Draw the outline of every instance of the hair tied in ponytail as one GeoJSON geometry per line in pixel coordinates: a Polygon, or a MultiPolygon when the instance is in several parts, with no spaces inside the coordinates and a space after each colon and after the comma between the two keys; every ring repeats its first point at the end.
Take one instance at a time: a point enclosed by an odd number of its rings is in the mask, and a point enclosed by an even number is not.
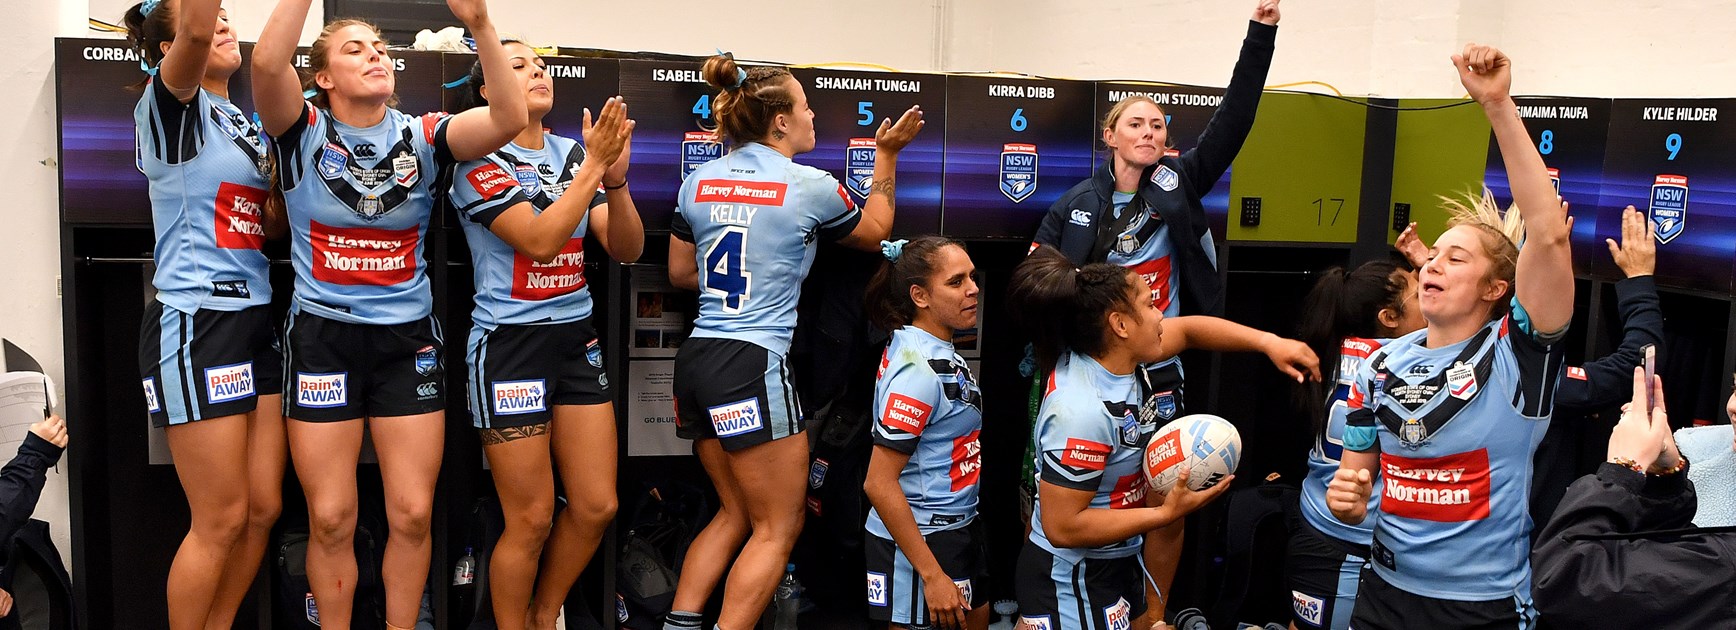
{"type": "Polygon", "coordinates": [[[880,250],[883,256],[890,262],[896,263],[902,255],[904,246],[909,242],[906,238],[894,241],[888,241],[884,240],[880,241],[880,250]]]}
{"type": "MultiPolygon", "coordinates": [[[[746,82],[748,74],[746,70],[738,67],[737,70],[735,81],[732,85],[723,86],[724,90],[733,91],[737,90],[746,82]]],[[[718,55],[727,58],[732,62],[736,61],[733,53],[724,51],[719,47],[717,50],[718,55]]]]}

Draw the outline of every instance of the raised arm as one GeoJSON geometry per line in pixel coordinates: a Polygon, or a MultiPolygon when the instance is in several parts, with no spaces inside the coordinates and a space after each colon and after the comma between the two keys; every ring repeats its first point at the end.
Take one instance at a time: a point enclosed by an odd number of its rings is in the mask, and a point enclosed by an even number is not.
{"type": "Polygon", "coordinates": [[[1516,275],[1516,297],[1530,317],[1534,333],[1550,337],[1565,330],[1572,318],[1574,284],[1566,214],[1555,192],[1541,156],[1533,145],[1510,94],[1511,80],[1511,62],[1505,54],[1490,46],[1468,44],[1461,54],[1451,57],[1464,86],[1476,102],[1481,105],[1491,124],[1507,173],[1515,203],[1522,216],[1526,234],[1519,256],[1516,275]]]}
{"type": "Polygon", "coordinates": [[[1319,359],[1305,343],[1285,338],[1224,319],[1210,316],[1183,316],[1164,320],[1161,345],[1166,359],[1191,349],[1225,352],[1256,352],[1266,355],[1280,371],[1299,382],[1305,379],[1320,380],[1319,359]]]}
{"type": "MultiPolygon", "coordinates": [[[[468,110],[453,117],[447,128],[447,145],[455,161],[466,161],[480,158],[504,146],[524,128],[529,120],[523,87],[490,91],[489,105],[468,110]]],[[[503,45],[489,17],[486,0],[448,0],[448,6],[457,18],[466,26],[475,42],[478,57],[487,85],[520,86],[519,82],[512,69],[503,45]]]]}
{"type": "Polygon", "coordinates": [[[871,190],[862,208],[862,218],[851,233],[838,241],[845,246],[864,251],[878,251],[880,241],[889,238],[895,217],[896,189],[895,173],[898,154],[914,139],[924,126],[923,115],[919,106],[914,106],[901,115],[896,124],[884,119],[876,134],[876,159],[871,190]]]}
{"type": "Polygon", "coordinates": [[[278,136],[289,130],[304,114],[306,106],[299,77],[292,63],[299,37],[312,0],[279,0],[272,12],[253,51],[251,64],[252,74],[251,78],[255,107],[264,131],[269,135],[278,136]]]}
{"type": "Polygon", "coordinates": [[[1655,263],[1655,244],[1644,216],[1629,205],[1623,215],[1622,242],[1608,241],[1612,257],[1627,277],[1615,284],[1618,311],[1623,327],[1623,336],[1617,348],[1611,353],[1583,365],[1583,380],[1570,375],[1561,379],[1556,396],[1557,417],[1571,413],[1587,413],[1613,407],[1628,399],[1627,388],[1634,368],[1642,364],[1644,346],[1656,345],[1661,356],[1664,341],[1662,335],[1663,317],[1652,275],[1655,263]]]}
{"type": "Polygon", "coordinates": [[[616,100],[620,104],[621,128],[610,132],[590,125],[588,109],[586,113],[585,141],[588,149],[593,143],[606,142],[612,132],[622,144],[617,155],[603,172],[600,181],[605,197],[605,204],[592,213],[591,226],[599,242],[612,258],[621,262],[636,262],[644,250],[644,231],[642,221],[627,185],[627,172],[630,161],[632,135],[636,122],[627,118],[626,104],[620,96],[616,100]]]}
{"type": "Polygon", "coordinates": [[[1183,175],[1188,178],[1194,191],[1202,195],[1214,185],[1230,167],[1253,127],[1275,47],[1275,37],[1280,16],[1278,0],[1259,0],[1231,78],[1223,99],[1202,133],[1196,146],[1182,155],[1183,175]]]}
{"type": "MultiPolygon", "coordinates": [[[[624,111],[619,100],[611,98],[607,101],[594,128],[590,125],[590,113],[585,114],[588,143],[586,156],[566,192],[539,214],[529,201],[522,201],[503,211],[488,226],[491,231],[514,249],[539,262],[549,262],[557,256],[590,210],[605,169],[620,153],[624,139],[621,135],[624,111]]],[[[606,249],[609,242],[603,241],[606,249]]]]}
{"type": "Polygon", "coordinates": [[[175,39],[159,65],[158,80],[180,102],[187,103],[198,93],[211,54],[220,15],[220,0],[181,0],[172,7],[160,4],[155,11],[175,10],[175,39]]]}

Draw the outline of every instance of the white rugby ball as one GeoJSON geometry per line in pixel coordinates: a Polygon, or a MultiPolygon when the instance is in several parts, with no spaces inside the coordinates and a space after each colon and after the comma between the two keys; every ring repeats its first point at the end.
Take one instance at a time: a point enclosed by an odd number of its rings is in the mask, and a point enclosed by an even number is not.
{"type": "Polygon", "coordinates": [[[1197,492],[1212,487],[1235,472],[1241,455],[1241,439],[1235,426],[1221,417],[1209,414],[1192,414],[1175,420],[1158,429],[1146,446],[1143,462],[1144,473],[1152,491],[1165,494],[1173,488],[1182,469],[1186,468],[1190,474],[1188,486],[1197,492]]]}

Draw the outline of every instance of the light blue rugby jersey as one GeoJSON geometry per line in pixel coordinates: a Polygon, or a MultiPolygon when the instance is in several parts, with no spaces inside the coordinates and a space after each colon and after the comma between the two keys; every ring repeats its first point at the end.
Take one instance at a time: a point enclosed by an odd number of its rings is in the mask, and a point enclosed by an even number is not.
{"type": "Polygon", "coordinates": [[[152,79],[134,109],[138,169],[147,177],[155,235],[153,284],[161,303],[187,313],[202,309],[234,311],[271,302],[267,257],[261,251],[264,242],[263,209],[267,196],[265,149],[258,126],[227,99],[202,89],[184,105],[157,79],[152,79]]]}
{"type": "MultiPolygon", "coordinates": [[[[1345,524],[1332,515],[1325,499],[1326,489],[1339,469],[1352,386],[1358,372],[1369,356],[1391,340],[1374,340],[1349,337],[1342,340],[1336,376],[1337,384],[1328,399],[1325,411],[1327,415],[1324,433],[1316,437],[1315,445],[1308,455],[1308,473],[1302,487],[1301,502],[1306,521],[1321,532],[1346,542],[1366,546],[1372,543],[1374,518],[1370,516],[1358,525],[1345,524]]],[[[1368,503],[1368,513],[1372,516],[1379,508],[1381,486],[1376,484],[1368,503]]]]}
{"type": "Polygon", "coordinates": [[[1547,429],[1563,359],[1560,344],[1540,339],[1524,325],[1504,317],[1486,324],[1472,339],[1441,348],[1425,348],[1426,328],[1396,339],[1372,354],[1358,372],[1350,397],[1344,448],[1359,451],[1372,450],[1377,436],[1380,455],[1378,482],[1382,484],[1381,510],[1368,516],[1375,520],[1371,562],[1385,581],[1410,593],[1439,599],[1471,601],[1530,597],[1530,521],[1528,499],[1535,451],[1547,429]]]}
{"type": "Polygon", "coordinates": [[[752,342],[780,355],[786,353],[796,324],[796,309],[801,285],[813,263],[818,239],[836,240],[851,234],[862,216],[841,184],[830,173],[798,163],[761,143],[749,143],[697,168],[683,183],[671,229],[676,237],[695,244],[699,277],[699,314],[692,337],[737,339],[752,342]]]}
{"type": "MultiPolygon", "coordinates": [[[[490,230],[491,223],[507,209],[527,200],[539,215],[568,191],[586,155],[583,147],[572,139],[545,133],[543,149],[531,150],[511,143],[489,156],[457,165],[450,186],[449,199],[460,215],[473,262],[476,290],[473,322],[488,329],[508,325],[569,322],[590,317],[594,308],[584,274],[584,240],[591,217],[586,213],[557,257],[549,263],[540,263],[517,251],[490,230]]],[[[605,194],[596,192],[589,203],[590,209],[605,204],[605,194]]]]}
{"type": "MultiPolygon", "coordinates": [[[[1134,374],[1114,375],[1090,357],[1072,352],[1056,364],[1034,426],[1040,481],[1071,489],[1095,492],[1088,508],[1099,509],[1143,508],[1148,487],[1142,468],[1143,449],[1156,429],[1154,423],[1140,421],[1141,389],[1134,374]]],[[[1031,516],[1031,540],[1057,557],[1076,563],[1087,558],[1127,557],[1140,551],[1142,535],[1093,549],[1064,548],[1050,543],[1043,529],[1040,497],[1031,516]]]]}
{"type": "MultiPolygon", "coordinates": [[[[875,395],[873,435],[874,445],[887,447],[911,456],[901,472],[899,482],[922,534],[964,527],[976,517],[980,468],[980,433],[982,422],[980,391],[963,359],[957,355],[952,344],[912,325],[895,331],[882,359],[875,395]]],[[[867,531],[884,539],[893,538],[876,510],[871,510],[867,520],[867,531]]]]}
{"type": "Polygon", "coordinates": [[[304,117],[272,143],[278,162],[292,236],[291,251],[296,274],[295,307],[329,319],[360,324],[396,324],[417,320],[431,313],[432,300],[423,257],[424,242],[435,198],[434,183],[441,168],[453,162],[444,136],[450,118],[442,112],[413,117],[389,107],[382,122],[364,129],[337,122],[329,112],[307,104],[304,117]]]}

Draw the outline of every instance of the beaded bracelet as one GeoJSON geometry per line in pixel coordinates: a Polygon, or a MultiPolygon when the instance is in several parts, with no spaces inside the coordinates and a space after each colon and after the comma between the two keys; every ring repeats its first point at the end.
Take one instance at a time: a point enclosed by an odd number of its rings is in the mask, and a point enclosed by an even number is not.
{"type": "Polygon", "coordinates": [[[1647,474],[1653,476],[1665,476],[1677,474],[1684,470],[1687,465],[1687,459],[1678,455],[1678,461],[1671,468],[1655,471],[1647,471],[1647,474]]]}
{"type": "Polygon", "coordinates": [[[1613,457],[1608,460],[1608,462],[1631,469],[1635,472],[1645,474],[1645,468],[1640,465],[1636,460],[1625,457],[1613,457]]]}

